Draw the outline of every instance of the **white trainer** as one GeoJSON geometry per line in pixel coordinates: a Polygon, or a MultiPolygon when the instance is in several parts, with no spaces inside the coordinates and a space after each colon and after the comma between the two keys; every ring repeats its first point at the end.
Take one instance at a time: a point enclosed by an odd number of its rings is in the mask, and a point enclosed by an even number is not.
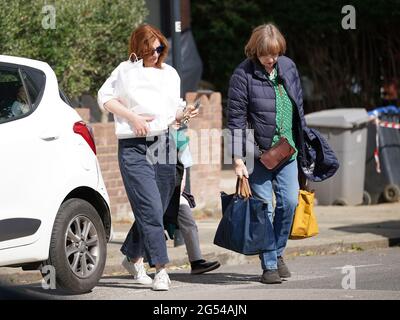
{"type": "Polygon", "coordinates": [[[157,272],[154,278],[152,289],[156,291],[168,291],[170,286],[171,282],[167,273],[165,269],[162,269],[158,272],[157,272]]]}
{"type": "Polygon", "coordinates": [[[153,282],[152,278],[147,275],[143,262],[137,263],[133,263],[128,261],[126,255],[122,262],[122,266],[132,275],[134,279],[134,283],[146,285],[149,285],[153,283],[153,282]]]}

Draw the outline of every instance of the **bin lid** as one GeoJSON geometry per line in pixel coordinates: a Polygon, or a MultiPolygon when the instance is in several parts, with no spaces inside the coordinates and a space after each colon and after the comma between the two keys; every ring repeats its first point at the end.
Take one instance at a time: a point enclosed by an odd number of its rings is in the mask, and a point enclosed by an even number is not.
{"type": "Polygon", "coordinates": [[[316,112],[305,115],[306,122],[308,126],[313,127],[322,127],[339,128],[350,129],[355,128],[369,121],[369,117],[366,109],[362,108],[342,108],[338,109],[325,110],[316,112]]]}

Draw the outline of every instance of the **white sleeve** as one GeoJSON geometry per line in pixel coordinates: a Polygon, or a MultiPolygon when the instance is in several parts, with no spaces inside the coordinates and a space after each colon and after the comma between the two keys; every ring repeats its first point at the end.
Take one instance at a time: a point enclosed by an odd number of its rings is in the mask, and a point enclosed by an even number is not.
{"type": "Polygon", "coordinates": [[[187,105],[186,101],[181,98],[179,98],[178,103],[178,108],[179,110],[183,110],[186,106],[187,105]]]}
{"type": "Polygon", "coordinates": [[[119,67],[115,68],[111,74],[104,83],[99,90],[98,93],[97,99],[99,107],[104,111],[105,110],[104,105],[107,102],[113,99],[117,99],[118,98],[115,94],[115,86],[119,71],[119,67]]]}
{"type": "Polygon", "coordinates": [[[179,151],[178,154],[178,158],[179,160],[183,165],[185,169],[190,167],[193,166],[193,160],[189,147],[189,145],[187,145],[184,149],[179,151]]]}

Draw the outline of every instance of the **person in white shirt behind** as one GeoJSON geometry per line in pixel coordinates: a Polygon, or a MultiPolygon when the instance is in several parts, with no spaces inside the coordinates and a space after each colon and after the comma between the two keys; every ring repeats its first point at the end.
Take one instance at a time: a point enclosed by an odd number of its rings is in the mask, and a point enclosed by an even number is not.
{"type": "Polygon", "coordinates": [[[135,283],[151,285],[153,290],[169,290],[170,280],[164,266],[169,262],[164,232],[163,215],[175,188],[175,164],[149,161],[148,152],[153,144],[165,144],[165,150],[169,147],[168,132],[169,126],[178,124],[197,115],[198,111],[191,105],[187,105],[180,97],[180,78],[175,69],[164,62],[168,52],[168,42],[158,29],[145,23],[133,31],[130,38],[129,51],[129,60],[121,63],[112,73],[98,92],[98,104],[114,115],[115,131],[119,141],[118,148],[119,165],[125,188],[135,216],[135,221],[120,251],[125,255],[122,265],[133,275],[135,283]],[[156,267],[156,274],[153,281],[147,274],[143,261],[145,254],[148,262],[156,267]]]}

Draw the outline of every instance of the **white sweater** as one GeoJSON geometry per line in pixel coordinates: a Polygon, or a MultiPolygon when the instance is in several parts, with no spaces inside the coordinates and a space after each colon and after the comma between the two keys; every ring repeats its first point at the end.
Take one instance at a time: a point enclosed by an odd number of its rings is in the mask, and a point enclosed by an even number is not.
{"type": "MultiPolygon", "coordinates": [[[[102,86],[98,92],[98,103],[101,108],[104,108],[104,104],[112,99],[117,99],[128,109],[140,115],[146,115],[155,116],[154,120],[148,123],[150,131],[147,136],[152,136],[159,135],[166,131],[169,125],[175,121],[176,112],[187,104],[180,97],[180,79],[178,74],[174,68],[166,64],[162,64],[161,69],[143,66],[143,59],[136,62],[124,61],[114,70],[102,86]]],[[[115,132],[118,138],[122,139],[136,137],[132,125],[125,119],[114,114],[115,126],[115,132]]]]}

